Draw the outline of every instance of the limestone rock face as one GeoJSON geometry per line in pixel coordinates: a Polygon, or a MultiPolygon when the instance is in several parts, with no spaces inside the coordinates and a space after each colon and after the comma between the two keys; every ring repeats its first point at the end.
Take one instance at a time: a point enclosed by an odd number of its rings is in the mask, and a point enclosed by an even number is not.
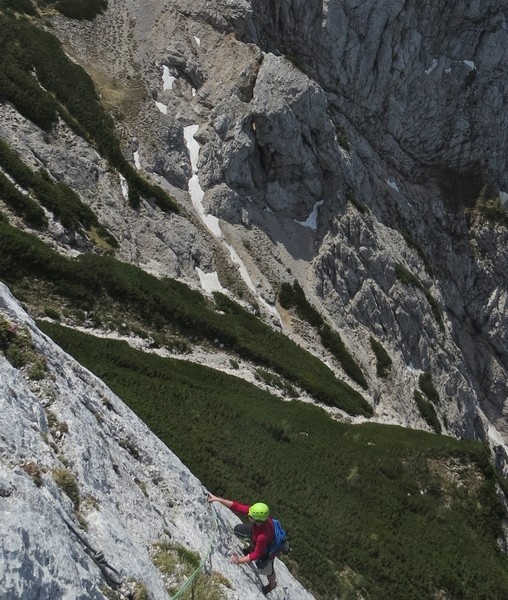
{"type": "MultiPolygon", "coordinates": [[[[259,576],[247,567],[239,567],[230,563],[230,555],[240,549],[231,532],[237,519],[232,512],[220,506],[212,510],[207,502],[203,486],[170,450],[98,379],[72,359],[38,330],[4,285],[0,283],[0,315],[16,327],[27,326],[37,352],[46,358],[47,370],[43,379],[34,381],[0,355],[0,376],[2,383],[0,398],[0,562],[2,574],[1,600],[38,598],[89,599],[103,600],[111,586],[126,598],[136,590],[145,589],[151,599],[167,600],[166,582],[152,560],[158,543],[179,544],[199,554],[202,560],[209,555],[206,570],[220,572],[231,585],[223,588],[224,597],[238,600],[263,598],[259,576]],[[74,480],[79,500],[61,477],[62,472],[74,480]]],[[[277,561],[278,587],[274,598],[312,598],[289,573],[283,564],[277,561]]]]}

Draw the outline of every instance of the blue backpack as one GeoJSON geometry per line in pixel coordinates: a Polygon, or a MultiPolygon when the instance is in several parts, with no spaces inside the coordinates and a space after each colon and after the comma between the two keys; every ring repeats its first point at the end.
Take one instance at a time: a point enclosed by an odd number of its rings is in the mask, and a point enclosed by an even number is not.
{"type": "Polygon", "coordinates": [[[278,519],[272,518],[274,529],[274,539],[267,549],[268,556],[280,551],[287,543],[286,538],[286,533],[278,519]]]}

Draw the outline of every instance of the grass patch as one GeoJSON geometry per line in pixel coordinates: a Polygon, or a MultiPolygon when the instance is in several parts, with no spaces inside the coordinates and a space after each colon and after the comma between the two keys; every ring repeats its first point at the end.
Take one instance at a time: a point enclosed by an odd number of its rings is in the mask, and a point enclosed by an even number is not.
{"type": "Polygon", "coordinates": [[[22,469],[29,475],[30,475],[33,481],[37,487],[42,487],[43,481],[42,472],[38,464],[32,461],[29,461],[21,465],[22,469]]]}
{"type": "Polygon", "coordinates": [[[161,572],[166,575],[172,575],[179,570],[184,575],[188,576],[200,565],[200,559],[198,554],[180,545],[163,542],[155,545],[154,551],[153,562],[161,572]]]}
{"type": "Polygon", "coordinates": [[[14,367],[19,369],[25,367],[28,377],[34,380],[42,379],[45,375],[47,364],[45,356],[35,351],[29,329],[26,325],[19,325],[8,321],[5,317],[0,314],[0,350],[14,367]]]}
{"type": "Polygon", "coordinates": [[[75,511],[79,511],[80,501],[80,493],[77,481],[73,474],[65,468],[58,468],[53,471],[53,477],[55,482],[70,499],[73,503],[75,511]]]}
{"type": "MultiPolygon", "coordinates": [[[[178,593],[186,582],[200,566],[200,558],[198,554],[178,544],[163,542],[155,545],[153,549],[153,561],[164,577],[168,591],[172,596],[178,593]]],[[[189,587],[180,597],[185,600],[222,600],[224,597],[220,589],[220,585],[229,585],[228,580],[216,574],[206,575],[200,572],[194,578],[189,587]]]]}

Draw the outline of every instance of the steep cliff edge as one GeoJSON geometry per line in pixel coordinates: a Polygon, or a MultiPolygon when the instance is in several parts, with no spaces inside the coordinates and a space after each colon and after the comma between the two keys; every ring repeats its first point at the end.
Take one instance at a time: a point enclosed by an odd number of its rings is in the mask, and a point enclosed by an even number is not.
{"type": "MultiPolygon", "coordinates": [[[[227,509],[212,510],[207,504],[204,488],[180,461],[103,383],[74,361],[38,330],[4,285],[0,283],[0,317],[2,321],[2,345],[5,339],[4,325],[23,337],[42,370],[36,376],[26,368],[15,368],[1,353],[0,370],[3,390],[0,400],[2,419],[0,439],[0,511],[2,583],[0,594],[2,600],[41,598],[83,599],[123,598],[164,600],[174,595],[200,562],[206,561],[199,573],[201,592],[211,598],[251,599],[262,598],[259,577],[253,570],[232,565],[229,560],[231,553],[239,548],[231,533],[237,518],[227,509]]],[[[277,560],[278,588],[271,595],[275,598],[312,598],[288,572],[284,565],[277,560]]]]}

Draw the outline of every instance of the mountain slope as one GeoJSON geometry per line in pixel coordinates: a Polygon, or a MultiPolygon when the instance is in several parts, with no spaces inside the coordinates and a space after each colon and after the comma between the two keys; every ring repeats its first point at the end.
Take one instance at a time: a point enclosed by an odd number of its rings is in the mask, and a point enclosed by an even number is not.
{"type": "Polygon", "coordinates": [[[506,104],[508,98],[506,8],[497,0],[462,7],[439,1],[429,7],[413,2],[278,1],[150,2],[113,1],[94,3],[92,13],[82,14],[80,1],[3,3],[1,8],[0,123],[1,276],[33,315],[108,337],[118,337],[143,350],[213,365],[284,398],[293,397],[324,406],[335,419],[358,423],[366,419],[485,442],[499,471],[506,475],[507,315],[506,104]],[[161,279],[157,285],[135,266],[161,279]]]}
{"type": "MultiPolygon", "coordinates": [[[[507,510],[500,499],[507,485],[495,474],[484,447],[442,436],[373,424],[361,426],[335,423],[322,411],[298,402],[284,403],[236,377],[136,351],[123,342],[101,340],[45,324],[53,337],[106,380],[149,426],[151,431],[102,383],[41,334],[3,285],[1,289],[2,396],[1,481],[3,598],[27,598],[36,586],[40,596],[115,598],[169,597],[205,558],[207,576],[199,579],[194,594],[209,593],[211,598],[254,598],[260,595],[257,577],[228,563],[230,554],[237,546],[230,535],[235,519],[225,508],[216,515],[206,506],[203,486],[154,434],[176,451],[211,488],[228,490],[242,498],[256,498],[262,489],[289,530],[291,542],[290,566],[322,597],[420,598],[426,593],[478,599],[503,598],[507,589],[506,558],[497,544],[505,546],[503,524],[507,510]]],[[[278,563],[279,586],[274,598],[311,598],[278,563]]]]}
{"type": "MultiPolygon", "coordinates": [[[[212,598],[262,598],[258,578],[248,569],[242,570],[229,563],[230,554],[240,546],[232,537],[232,527],[237,520],[230,511],[208,507],[203,486],[180,461],[103,383],[74,361],[40,332],[2,284],[0,288],[1,319],[21,335],[24,327],[38,357],[43,357],[43,372],[36,377],[16,368],[1,354],[2,409],[0,481],[1,529],[2,600],[31,598],[34,592],[41,598],[120,598],[120,592],[131,598],[168,598],[168,589],[176,590],[185,580],[184,559],[176,559],[170,572],[165,572],[156,557],[181,548],[194,552],[198,563],[206,557],[207,589],[212,598]],[[101,565],[99,551],[104,555],[106,566],[101,565]]],[[[280,564],[277,569],[282,597],[312,598],[280,564]]]]}
{"type": "MultiPolygon", "coordinates": [[[[486,88],[493,90],[484,100],[497,106],[503,97],[502,58],[505,36],[501,8],[494,2],[480,14],[454,12],[450,19],[466,18],[463,25],[444,34],[441,46],[431,47],[427,30],[439,12],[407,7],[402,12],[367,6],[354,16],[339,2],[284,9],[240,2],[215,10],[212,4],[192,2],[183,10],[153,2],[139,9],[134,5],[110,1],[107,10],[91,21],[78,22],[55,15],[52,21],[67,50],[93,77],[102,99],[115,118],[125,154],[140,171],[173,194],[180,206],[180,215],[161,212],[154,203],[144,201],[132,211],[122,179],[60,122],[51,141],[7,105],[2,118],[2,135],[30,164],[47,166],[51,175],[70,184],[118,240],[117,258],[131,261],[158,275],[169,275],[206,288],[204,277],[216,277],[221,287],[258,305],[263,315],[281,324],[272,307],[281,281],[299,281],[307,296],[342,339],[370,382],[366,397],[376,408],[376,418],[422,428],[427,426],[413,398],[419,375],[430,372],[441,401],[437,408],[440,427],[454,435],[479,438],[499,447],[499,461],[505,451],[489,432],[492,424],[504,436],[503,404],[506,393],[505,303],[506,218],[499,200],[505,197],[504,170],[499,165],[502,143],[462,133],[460,157],[444,152],[441,123],[450,122],[447,98],[454,94],[473,127],[493,135],[495,129],[482,127],[483,114],[498,114],[473,100],[486,88]],[[220,217],[220,237],[215,236],[200,219],[193,197],[182,192],[193,175],[183,130],[192,124],[201,125],[195,135],[201,146],[196,167],[203,213],[220,217]],[[389,382],[377,376],[370,341],[372,336],[385,347],[394,364],[389,382]],[[408,144],[420,148],[418,122],[432,122],[434,150],[408,158],[408,144]],[[358,28],[363,19],[371,23],[372,35],[362,45],[358,28]],[[470,23],[485,33],[479,46],[467,32],[470,23]],[[351,46],[358,49],[338,63],[330,59],[351,46]],[[404,136],[401,153],[385,142],[404,136]],[[418,104],[421,86],[432,101],[418,104]],[[477,167],[476,153],[482,152],[482,164],[477,167]],[[408,92],[409,105],[398,99],[408,92]]],[[[284,329],[307,347],[333,361],[312,334],[284,320],[284,329]]],[[[85,240],[61,231],[55,239],[90,246],[85,240]]]]}

